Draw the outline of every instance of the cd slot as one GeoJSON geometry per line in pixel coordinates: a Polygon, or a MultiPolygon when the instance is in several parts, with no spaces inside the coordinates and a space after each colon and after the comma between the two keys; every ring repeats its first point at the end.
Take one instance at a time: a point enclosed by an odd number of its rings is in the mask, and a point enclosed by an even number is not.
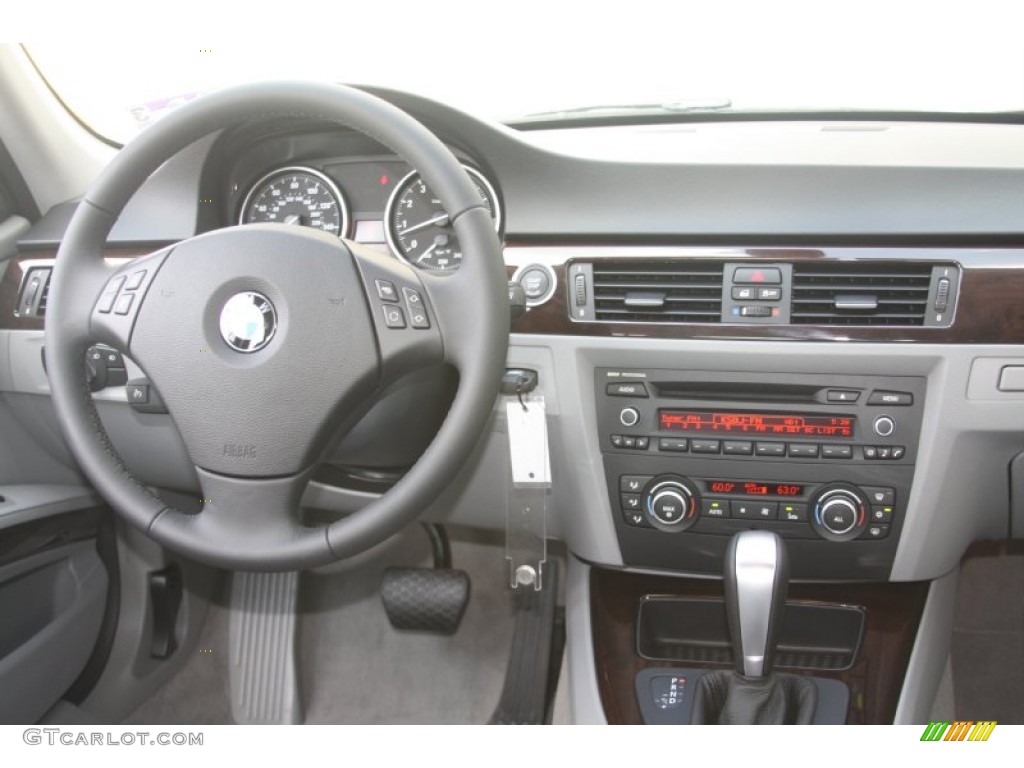
{"type": "Polygon", "coordinates": [[[653,383],[653,387],[658,397],[667,399],[747,402],[816,403],[822,387],[794,384],[777,384],[767,385],[761,382],[729,382],[663,381],[653,383]]]}

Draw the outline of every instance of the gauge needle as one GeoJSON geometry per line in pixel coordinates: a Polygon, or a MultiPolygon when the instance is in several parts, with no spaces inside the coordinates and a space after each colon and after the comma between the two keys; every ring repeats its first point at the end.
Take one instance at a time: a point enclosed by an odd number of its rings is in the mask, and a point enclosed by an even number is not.
{"type": "Polygon", "coordinates": [[[301,215],[292,214],[285,217],[283,223],[287,225],[301,225],[301,215]]]}
{"type": "Polygon", "coordinates": [[[421,262],[425,259],[437,248],[439,244],[438,242],[434,242],[426,251],[417,258],[417,263],[421,262]]]}
{"type": "Polygon", "coordinates": [[[413,225],[402,230],[400,234],[404,235],[433,225],[444,226],[448,223],[449,218],[446,212],[418,224],[413,225]]]}

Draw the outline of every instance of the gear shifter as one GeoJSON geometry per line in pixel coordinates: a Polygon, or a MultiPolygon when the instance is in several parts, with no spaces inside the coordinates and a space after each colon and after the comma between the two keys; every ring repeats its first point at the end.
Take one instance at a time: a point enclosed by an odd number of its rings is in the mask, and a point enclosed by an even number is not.
{"type": "Polygon", "coordinates": [[[732,538],[726,554],[724,578],[726,610],[736,667],[735,672],[713,672],[703,675],[698,682],[692,717],[693,723],[744,724],[806,724],[813,721],[817,702],[817,689],[810,677],[773,674],[772,663],[783,612],[788,582],[787,556],[784,542],[776,533],[768,531],[743,531],[732,538]]]}
{"type": "Polygon", "coordinates": [[[770,675],[788,584],[788,562],[784,543],[776,533],[768,531],[746,531],[732,538],[726,554],[724,580],[727,615],[737,673],[748,678],[761,678],[770,675]]]}

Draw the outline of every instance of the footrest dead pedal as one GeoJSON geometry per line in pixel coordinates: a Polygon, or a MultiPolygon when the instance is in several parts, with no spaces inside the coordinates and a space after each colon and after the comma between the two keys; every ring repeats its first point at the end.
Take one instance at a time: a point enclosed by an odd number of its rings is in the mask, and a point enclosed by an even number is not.
{"type": "Polygon", "coordinates": [[[381,599],[390,622],[395,629],[420,631],[452,636],[458,629],[470,597],[470,578],[466,572],[456,569],[440,569],[391,567],[384,570],[380,587],[381,599]]]}

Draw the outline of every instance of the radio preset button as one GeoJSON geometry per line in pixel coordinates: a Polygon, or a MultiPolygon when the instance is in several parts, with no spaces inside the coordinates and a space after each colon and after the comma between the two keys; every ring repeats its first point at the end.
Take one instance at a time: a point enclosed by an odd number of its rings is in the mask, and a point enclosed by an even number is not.
{"type": "Polygon", "coordinates": [[[766,456],[781,457],[786,455],[786,443],[762,442],[757,442],[755,451],[757,456],[766,456]]]}
{"type": "Polygon", "coordinates": [[[819,454],[819,446],[816,444],[790,444],[788,447],[788,456],[795,458],[816,458],[819,454]]]}
{"type": "Polygon", "coordinates": [[[718,454],[720,451],[720,440],[694,439],[691,440],[691,452],[695,453],[718,454]]]}
{"type": "Polygon", "coordinates": [[[749,441],[727,441],[723,441],[723,453],[729,455],[751,455],[753,452],[753,443],[749,441]]]}
{"type": "Polygon", "coordinates": [[[838,459],[848,459],[852,458],[852,447],[847,445],[823,445],[821,448],[821,454],[823,458],[838,459]]]}
{"type": "Polygon", "coordinates": [[[687,452],[689,442],[687,438],[659,438],[658,447],[660,451],[673,452],[687,452]]]}

